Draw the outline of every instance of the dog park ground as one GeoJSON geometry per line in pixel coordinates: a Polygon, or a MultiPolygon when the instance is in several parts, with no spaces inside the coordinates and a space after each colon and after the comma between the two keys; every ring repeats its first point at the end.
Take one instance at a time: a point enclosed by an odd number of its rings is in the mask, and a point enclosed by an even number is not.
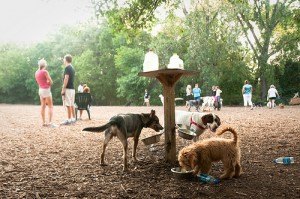
{"type": "MultiPolygon", "coordinates": [[[[1,104],[0,112],[0,198],[179,198],[300,198],[300,106],[287,106],[282,109],[276,107],[273,111],[265,107],[252,110],[241,107],[225,107],[220,111],[213,111],[219,115],[223,124],[229,124],[237,130],[240,140],[243,174],[240,178],[222,181],[219,185],[204,185],[194,181],[179,180],[173,177],[170,170],[172,166],[164,162],[164,136],[154,147],[152,151],[140,141],[136,152],[140,162],[133,163],[131,156],[133,141],[129,138],[129,171],[125,173],[122,170],[122,146],[118,139],[111,140],[106,151],[106,160],[108,166],[100,167],[100,156],[104,133],[81,132],[84,127],[101,125],[108,121],[110,117],[119,113],[145,113],[150,112],[151,108],[156,110],[158,116],[163,125],[163,107],[92,107],[91,114],[93,119],[88,121],[86,111],[82,120],[73,125],[54,128],[41,127],[39,112],[39,106],[25,105],[11,105],[1,104]],[[295,163],[287,166],[273,163],[274,159],[281,156],[291,156],[295,157],[295,163]]],[[[54,122],[58,124],[65,118],[66,114],[62,106],[54,106],[54,122]]],[[[220,176],[224,166],[220,163],[214,163],[211,175],[220,176]]],[[[191,142],[177,136],[177,151],[191,142]]],[[[140,139],[155,134],[152,130],[143,129],[140,139]]],[[[214,136],[212,132],[206,131],[199,137],[202,139],[214,136]]],[[[225,133],[225,137],[231,137],[231,133],[225,133]]],[[[185,110],[185,106],[175,108],[185,110]]]]}

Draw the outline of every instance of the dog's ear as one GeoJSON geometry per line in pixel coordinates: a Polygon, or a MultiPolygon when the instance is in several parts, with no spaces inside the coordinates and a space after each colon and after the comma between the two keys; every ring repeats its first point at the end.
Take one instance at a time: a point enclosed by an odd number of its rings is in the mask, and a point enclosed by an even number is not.
{"type": "Polygon", "coordinates": [[[213,123],[214,119],[214,118],[212,114],[206,114],[208,115],[204,115],[202,118],[202,122],[203,120],[204,125],[207,125],[207,123],[213,123]]]}
{"type": "Polygon", "coordinates": [[[155,115],[155,110],[151,110],[150,117],[154,117],[155,115]]]}
{"type": "Polygon", "coordinates": [[[142,113],[141,116],[142,122],[146,125],[148,123],[150,119],[150,115],[148,114],[146,114],[142,113]]]}

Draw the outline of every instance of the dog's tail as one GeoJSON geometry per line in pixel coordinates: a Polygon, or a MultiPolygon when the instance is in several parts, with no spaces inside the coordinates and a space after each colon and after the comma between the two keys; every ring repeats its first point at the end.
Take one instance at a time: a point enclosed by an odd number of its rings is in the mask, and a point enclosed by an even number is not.
{"type": "Polygon", "coordinates": [[[98,132],[102,132],[111,126],[111,124],[109,123],[106,124],[98,127],[88,127],[83,129],[82,131],[98,132]]]}
{"type": "Polygon", "coordinates": [[[226,132],[229,131],[233,134],[234,138],[233,140],[235,144],[238,142],[238,138],[237,133],[232,127],[228,126],[222,128],[218,128],[217,133],[215,134],[220,135],[221,135],[226,132]]]}

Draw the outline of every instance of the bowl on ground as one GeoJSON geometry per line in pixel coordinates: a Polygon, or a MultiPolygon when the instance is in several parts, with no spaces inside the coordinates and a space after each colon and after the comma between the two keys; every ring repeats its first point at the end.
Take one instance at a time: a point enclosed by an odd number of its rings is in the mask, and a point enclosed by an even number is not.
{"type": "Polygon", "coordinates": [[[151,136],[141,139],[142,142],[146,145],[154,144],[160,141],[160,136],[164,133],[159,133],[161,134],[158,134],[151,136]]]}
{"type": "Polygon", "coordinates": [[[185,139],[192,140],[196,135],[195,133],[187,129],[179,128],[178,131],[179,136],[185,139]]]}
{"type": "Polygon", "coordinates": [[[174,167],[176,168],[172,168],[171,171],[172,172],[174,177],[178,179],[184,179],[191,180],[195,179],[195,177],[193,173],[193,170],[189,171],[184,171],[180,168],[182,167],[174,167]]]}

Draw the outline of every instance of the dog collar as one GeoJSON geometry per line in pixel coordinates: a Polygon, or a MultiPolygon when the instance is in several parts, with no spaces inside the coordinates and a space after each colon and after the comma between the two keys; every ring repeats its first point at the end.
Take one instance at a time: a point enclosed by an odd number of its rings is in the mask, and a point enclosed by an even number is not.
{"type": "MultiPolygon", "coordinates": [[[[190,125],[191,127],[192,124],[197,126],[198,128],[203,129],[203,130],[207,128],[207,126],[204,127],[194,121],[193,120],[191,116],[190,125]]],[[[202,122],[203,124],[203,119],[202,122]]],[[[202,119],[202,118],[201,117],[201,119],[202,119]]]]}

